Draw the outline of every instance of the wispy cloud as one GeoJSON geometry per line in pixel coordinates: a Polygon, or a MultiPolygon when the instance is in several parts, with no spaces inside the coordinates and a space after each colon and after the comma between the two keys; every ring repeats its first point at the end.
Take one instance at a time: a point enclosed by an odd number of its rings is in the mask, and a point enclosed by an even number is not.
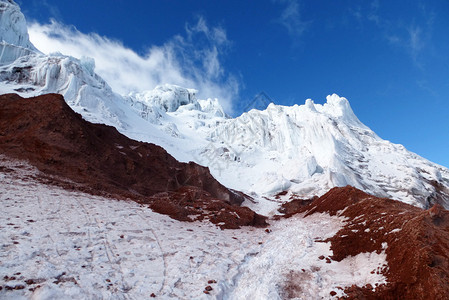
{"type": "Polygon", "coordinates": [[[402,25],[394,28],[390,28],[386,31],[385,36],[386,40],[392,45],[399,48],[404,50],[410,57],[416,66],[420,68],[423,67],[422,62],[420,58],[429,46],[431,39],[431,31],[427,28],[423,27],[423,25],[414,25],[402,25]]]}
{"type": "Polygon", "coordinates": [[[380,5],[378,0],[376,0],[371,3],[369,11],[367,15],[368,20],[375,23],[377,26],[381,26],[381,19],[378,12],[379,8],[380,5]]]}
{"type": "MultiPolygon", "coordinates": [[[[358,3],[353,6],[348,7],[347,11],[349,15],[356,19],[357,23],[360,25],[367,21],[375,23],[379,27],[384,27],[385,25],[379,14],[379,9],[380,5],[378,0],[375,0],[368,4],[364,2],[358,3]]],[[[362,26],[360,26],[360,28],[365,28],[362,26]]]]}
{"type": "Polygon", "coordinates": [[[420,26],[412,26],[408,28],[408,36],[409,34],[408,40],[409,44],[408,47],[410,51],[412,58],[416,61],[418,55],[424,47],[423,34],[422,30],[420,26]]]}
{"type": "Polygon", "coordinates": [[[150,46],[144,55],[140,55],[131,49],[124,46],[121,42],[93,33],[86,34],[79,31],[74,26],[69,26],[53,21],[49,24],[32,23],[29,27],[30,41],[40,50],[45,53],[59,52],[79,58],[86,56],[95,58],[96,72],[106,80],[117,93],[126,94],[132,91],[140,91],[152,89],[159,84],[169,83],[199,90],[199,98],[218,98],[226,111],[232,113],[233,101],[238,97],[240,84],[238,79],[224,69],[221,59],[231,43],[228,39],[225,30],[220,27],[209,27],[207,23],[202,17],[194,25],[187,24],[185,34],[172,37],[165,44],[150,46]]]}
{"type": "Polygon", "coordinates": [[[436,101],[441,102],[441,99],[444,99],[444,97],[441,97],[439,93],[437,91],[432,85],[431,83],[424,79],[420,79],[422,80],[417,80],[417,86],[421,88],[423,90],[427,92],[427,94],[431,95],[436,101]]]}
{"type": "Polygon", "coordinates": [[[275,20],[280,24],[286,28],[290,36],[296,39],[302,35],[306,30],[310,22],[307,22],[303,20],[300,9],[300,4],[298,0],[275,0],[274,3],[279,3],[285,6],[282,11],[280,16],[275,20]]]}
{"type": "Polygon", "coordinates": [[[396,15],[396,19],[387,18],[380,13],[380,4],[378,0],[375,0],[369,4],[362,7],[358,6],[356,10],[350,9],[349,12],[359,23],[363,22],[364,20],[375,25],[388,43],[395,47],[401,48],[408,54],[415,64],[416,66],[421,67],[420,56],[430,44],[433,24],[434,14],[427,11],[424,5],[420,6],[418,18],[422,22],[417,22],[417,19],[409,20],[396,15]]]}

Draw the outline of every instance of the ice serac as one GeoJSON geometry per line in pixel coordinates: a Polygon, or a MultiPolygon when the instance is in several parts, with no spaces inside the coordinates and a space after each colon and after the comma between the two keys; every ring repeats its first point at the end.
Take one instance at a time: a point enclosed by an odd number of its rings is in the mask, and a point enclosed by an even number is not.
{"type": "Polygon", "coordinates": [[[24,16],[20,10],[20,8],[13,0],[0,0],[0,48],[1,46],[0,55],[0,65],[15,61],[19,57],[38,52],[29,40],[26,22],[24,16]]]}
{"type": "Polygon", "coordinates": [[[144,103],[148,106],[157,107],[162,110],[166,112],[173,112],[177,110],[180,106],[189,104],[198,105],[196,98],[197,91],[193,89],[187,89],[175,85],[165,84],[156,86],[153,90],[137,93],[131,93],[129,96],[135,101],[144,103]]]}

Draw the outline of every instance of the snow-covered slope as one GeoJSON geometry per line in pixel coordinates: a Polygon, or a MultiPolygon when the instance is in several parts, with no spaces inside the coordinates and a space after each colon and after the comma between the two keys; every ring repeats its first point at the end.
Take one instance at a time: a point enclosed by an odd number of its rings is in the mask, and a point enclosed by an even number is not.
{"type": "Polygon", "coordinates": [[[227,116],[216,99],[201,100],[196,98],[196,90],[166,84],[149,91],[137,91],[127,95],[119,95],[96,73],[94,60],[87,58],[78,59],[60,54],[44,55],[35,50],[28,40],[25,20],[17,5],[12,1],[0,0],[1,15],[0,30],[3,42],[27,51],[15,52],[1,63],[0,70],[0,93],[14,92],[26,97],[47,93],[58,93],[63,95],[70,106],[87,120],[114,126],[122,133],[132,138],[160,145],[180,161],[194,161],[210,168],[212,174],[227,187],[243,191],[254,196],[255,203],[246,203],[253,209],[264,214],[274,213],[281,203],[287,201],[292,197],[308,198],[323,194],[332,187],[351,185],[377,196],[384,196],[422,207],[427,207],[436,201],[449,209],[449,170],[430,162],[407,150],[402,146],[383,140],[356,118],[347,100],[336,95],[330,95],[322,106],[308,99],[305,104],[288,107],[271,104],[265,111],[252,110],[234,119],[227,116]],[[290,191],[285,195],[274,201],[273,196],[281,191],[290,191]]]}
{"type": "Polygon", "coordinates": [[[153,212],[146,207],[133,202],[98,197],[43,184],[34,179],[39,176],[37,170],[25,163],[0,156],[0,202],[4,208],[0,211],[0,238],[2,242],[0,269],[0,299],[148,299],[153,294],[159,299],[256,299],[282,299],[291,286],[295,286],[295,293],[310,300],[315,297],[328,298],[331,291],[336,291],[336,296],[344,296],[342,288],[354,285],[363,286],[369,283],[374,286],[385,282],[385,275],[374,272],[387,265],[385,253],[365,253],[328,263],[318,257],[331,256],[330,243],[322,240],[333,236],[344,224],[342,217],[317,214],[304,218],[298,216],[278,222],[271,227],[272,233],[268,234],[261,228],[248,227],[236,230],[222,230],[207,222],[180,222],[153,212]],[[264,272],[268,266],[273,272],[264,272]],[[299,275],[298,280],[290,274],[299,275]]]}

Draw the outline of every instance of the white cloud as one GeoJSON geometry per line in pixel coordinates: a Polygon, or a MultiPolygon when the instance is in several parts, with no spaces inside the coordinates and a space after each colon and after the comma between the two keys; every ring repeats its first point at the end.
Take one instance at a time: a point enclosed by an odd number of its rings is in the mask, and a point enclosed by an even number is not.
{"type": "Polygon", "coordinates": [[[176,35],[160,46],[151,46],[144,55],[140,55],[131,49],[124,46],[121,42],[93,33],[86,34],[79,31],[74,26],[69,26],[53,21],[49,24],[32,23],[29,27],[30,41],[40,50],[45,53],[57,52],[79,58],[87,56],[95,59],[96,72],[106,80],[117,93],[126,94],[132,91],[140,91],[153,89],[156,85],[168,83],[199,90],[199,98],[217,98],[228,113],[232,113],[232,105],[239,93],[239,83],[237,78],[225,71],[220,59],[230,44],[224,29],[220,27],[210,28],[202,17],[193,25],[186,24],[186,36],[176,35]]]}
{"type": "Polygon", "coordinates": [[[435,15],[433,11],[428,11],[424,5],[419,5],[418,13],[414,19],[406,18],[401,15],[397,15],[393,18],[380,15],[380,4],[378,0],[374,0],[370,5],[366,5],[361,8],[357,6],[357,11],[350,10],[350,13],[360,22],[366,18],[366,20],[373,23],[388,42],[392,45],[400,48],[408,54],[416,66],[422,67],[421,57],[431,46],[433,26],[435,15]]]}
{"type": "Polygon", "coordinates": [[[430,42],[430,35],[424,32],[421,26],[411,25],[407,27],[399,27],[395,30],[390,29],[389,31],[394,32],[393,34],[387,33],[385,37],[389,43],[406,51],[417,67],[423,67],[420,58],[422,56],[427,44],[431,43],[430,42]]]}
{"type": "Polygon", "coordinates": [[[303,21],[300,12],[300,6],[298,0],[276,0],[274,1],[286,5],[277,21],[286,28],[291,36],[295,38],[300,37],[304,32],[307,28],[308,22],[303,21]]]}
{"type": "Polygon", "coordinates": [[[421,27],[417,26],[412,27],[408,28],[409,40],[409,47],[411,54],[412,58],[416,61],[417,56],[420,52],[424,46],[421,27]]]}

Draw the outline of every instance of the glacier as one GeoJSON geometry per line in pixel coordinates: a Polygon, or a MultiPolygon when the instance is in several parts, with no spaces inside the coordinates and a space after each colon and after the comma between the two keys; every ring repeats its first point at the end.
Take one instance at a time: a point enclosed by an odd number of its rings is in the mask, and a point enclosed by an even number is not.
{"type": "Polygon", "coordinates": [[[402,146],[382,139],[355,117],[348,100],[335,94],[328,96],[325,104],[316,104],[309,98],[303,105],[285,106],[271,104],[264,110],[251,110],[234,119],[227,115],[217,99],[197,99],[197,90],[168,84],[160,85],[149,91],[137,91],[124,95],[117,94],[95,71],[95,61],[86,57],[76,58],[57,53],[44,55],[29,42],[25,18],[14,1],[0,0],[0,38],[3,51],[0,60],[0,93],[15,93],[27,97],[48,93],[62,94],[68,104],[88,121],[114,126],[122,133],[131,138],[160,145],[181,162],[194,161],[209,168],[214,177],[227,187],[242,191],[252,196],[254,200],[244,204],[257,212],[267,215],[275,214],[281,204],[294,198],[306,199],[322,195],[332,187],[350,185],[377,196],[390,198],[423,208],[439,203],[449,209],[449,169],[431,162],[409,151],[402,146]]]}
{"type": "Polygon", "coordinates": [[[0,1],[0,8],[0,65],[13,62],[19,57],[33,53],[38,51],[29,40],[25,18],[21,12],[19,7],[12,1],[0,1]]]}

